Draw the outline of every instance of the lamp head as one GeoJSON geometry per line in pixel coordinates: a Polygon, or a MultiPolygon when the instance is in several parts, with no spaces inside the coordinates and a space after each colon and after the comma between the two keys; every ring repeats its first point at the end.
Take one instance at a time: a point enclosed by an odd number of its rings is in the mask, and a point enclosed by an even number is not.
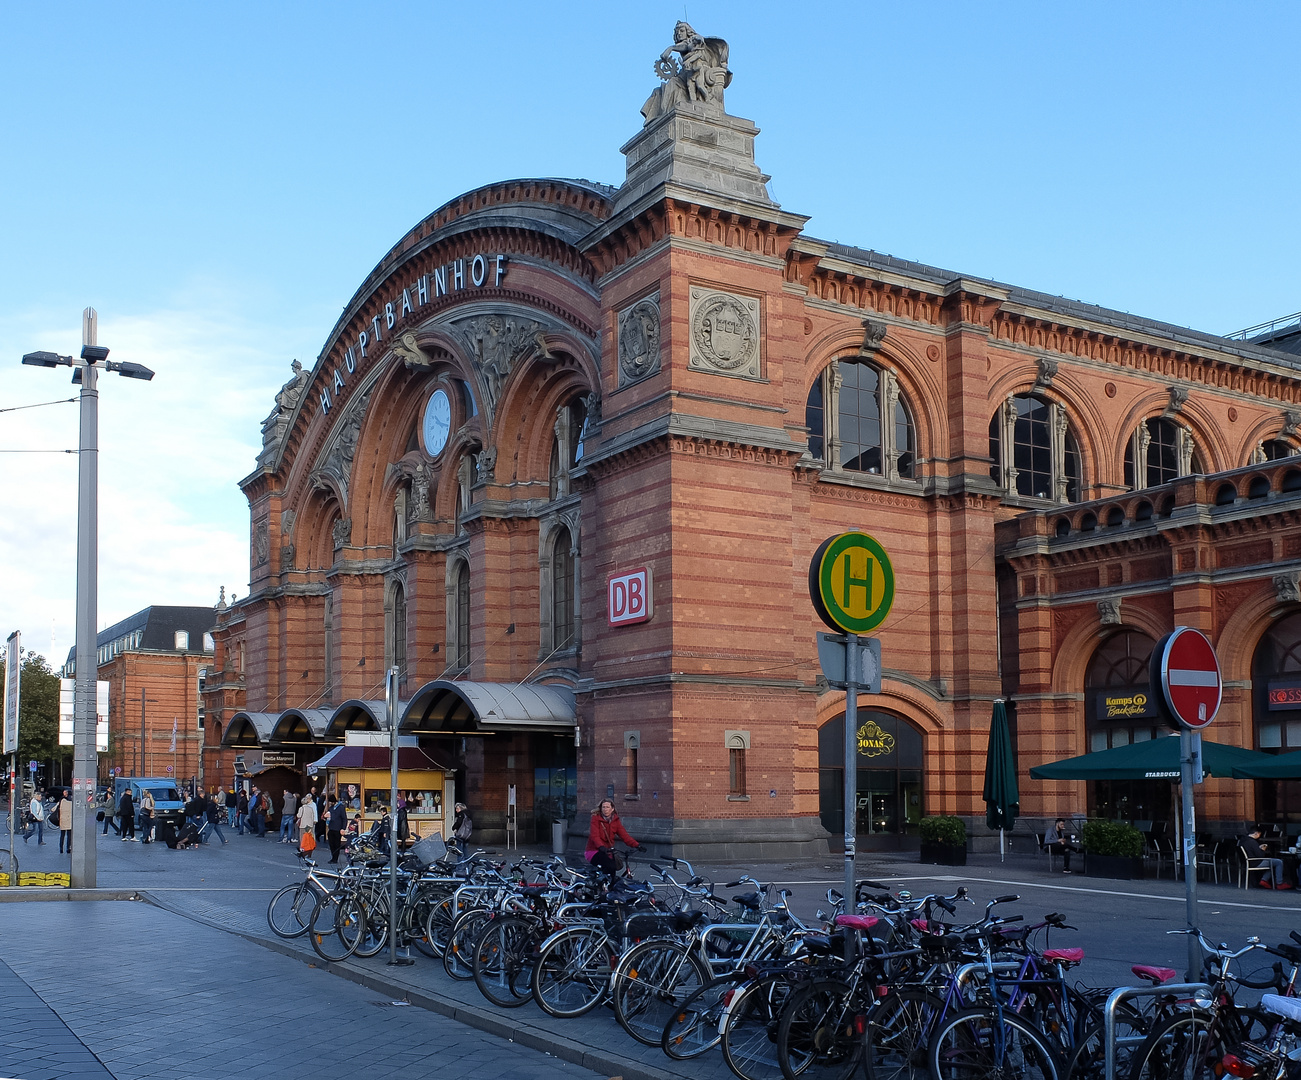
{"type": "Polygon", "coordinates": [[[58,354],[48,351],[38,351],[23,355],[22,361],[24,365],[48,367],[50,368],[59,366],[65,362],[58,354]]]}
{"type": "Polygon", "coordinates": [[[128,378],[138,379],[149,381],[153,379],[155,372],[143,365],[132,362],[108,363],[107,369],[128,378]]]}

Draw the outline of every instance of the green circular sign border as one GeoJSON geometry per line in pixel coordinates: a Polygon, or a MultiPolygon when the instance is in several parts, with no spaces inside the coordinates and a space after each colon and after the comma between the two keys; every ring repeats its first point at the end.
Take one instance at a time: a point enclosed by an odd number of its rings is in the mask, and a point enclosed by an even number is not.
{"type": "Polygon", "coordinates": [[[856,531],[843,533],[829,538],[819,546],[810,566],[810,592],[817,614],[831,627],[846,633],[859,634],[867,633],[881,625],[888,616],[893,605],[895,590],[895,579],[892,563],[881,544],[868,534],[856,531]],[[837,612],[843,612],[832,593],[829,576],[836,557],[848,547],[864,548],[880,563],[885,575],[885,585],[881,604],[867,617],[861,620],[837,617],[837,612]]]}

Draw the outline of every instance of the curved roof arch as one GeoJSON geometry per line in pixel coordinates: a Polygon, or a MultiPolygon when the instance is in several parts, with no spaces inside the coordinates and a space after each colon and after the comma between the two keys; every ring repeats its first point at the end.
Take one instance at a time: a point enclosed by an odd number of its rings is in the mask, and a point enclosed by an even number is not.
{"type": "MultiPolygon", "coordinates": [[[[375,700],[349,699],[335,708],[329,716],[329,720],[325,732],[325,737],[332,739],[342,739],[347,731],[387,731],[386,704],[383,699],[375,700]]],[[[398,702],[398,715],[401,716],[404,708],[403,703],[398,702]]]]}
{"type": "Polygon", "coordinates": [[[575,696],[571,687],[556,684],[467,682],[436,680],[420,687],[402,712],[398,731],[417,734],[460,733],[483,731],[539,731],[572,732],[576,725],[575,696]]]}
{"type": "Polygon", "coordinates": [[[232,716],[224,731],[221,745],[227,747],[262,747],[272,740],[272,735],[280,714],[274,713],[239,711],[232,716]]]}
{"type": "Polygon", "coordinates": [[[290,708],[281,713],[273,730],[272,735],[274,741],[284,743],[313,743],[325,737],[331,717],[329,710],[290,708]]]}

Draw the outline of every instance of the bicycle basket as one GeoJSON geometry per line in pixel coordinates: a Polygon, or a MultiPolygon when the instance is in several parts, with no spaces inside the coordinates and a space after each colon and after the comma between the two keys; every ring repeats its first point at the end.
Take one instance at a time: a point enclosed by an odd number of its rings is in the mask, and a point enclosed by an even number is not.
{"type": "Polygon", "coordinates": [[[442,836],[437,834],[418,841],[410,848],[408,854],[418,860],[422,867],[428,868],[446,856],[447,852],[447,846],[442,836]]]}

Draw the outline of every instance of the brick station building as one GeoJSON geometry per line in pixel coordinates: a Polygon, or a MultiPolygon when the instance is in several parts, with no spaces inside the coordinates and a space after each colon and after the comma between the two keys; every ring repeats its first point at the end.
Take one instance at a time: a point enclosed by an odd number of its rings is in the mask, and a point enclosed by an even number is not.
{"type": "MultiPolygon", "coordinates": [[[[1268,709],[1267,688],[1301,677],[1301,461],[1280,460],[1301,448],[1301,372],[1284,334],[1236,341],[813,238],[804,218],[773,203],[754,157],[755,125],[724,111],[727,45],[686,31],[675,47],[684,59],[646,103],[619,188],[579,180],[521,179],[487,185],[446,202],[399,240],[355,292],[310,371],[296,369],[265,423],[258,467],[241,482],[251,508],[251,592],[217,611],[216,670],[208,681],[209,759],[225,770],[236,753],[297,746],[305,762],[356,729],[383,728],[383,670],[400,668],[400,726],[451,768],[485,840],[500,836],[513,783],[524,837],[559,817],[583,832],[595,802],[609,794],[633,834],[658,846],[715,854],[814,853],[839,832],[844,698],[820,680],[807,578],[810,555],[827,535],[856,528],[871,533],[893,557],[898,591],[882,639],[882,694],[860,703],[859,831],[865,847],[904,845],[926,813],[984,818],[980,796],[992,700],[1007,696],[1013,711],[1024,817],[1089,812],[1153,817],[1160,795],[1141,787],[1030,782],[1030,765],[1158,733],[1141,715],[1109,722],[1097,704],[1133,685],[1154,640],[1179,621],[1206,629],[1220,649],[1229,682],[1217,735],[1245,746],[1301,746],[1301,714],[1268,709]],[[644,585],[650,604],[627,604],[644,585]]],[[[1301,811],[1281,787],[1211,781],[1203,813],[1224,823],[1301,811]]]]}

